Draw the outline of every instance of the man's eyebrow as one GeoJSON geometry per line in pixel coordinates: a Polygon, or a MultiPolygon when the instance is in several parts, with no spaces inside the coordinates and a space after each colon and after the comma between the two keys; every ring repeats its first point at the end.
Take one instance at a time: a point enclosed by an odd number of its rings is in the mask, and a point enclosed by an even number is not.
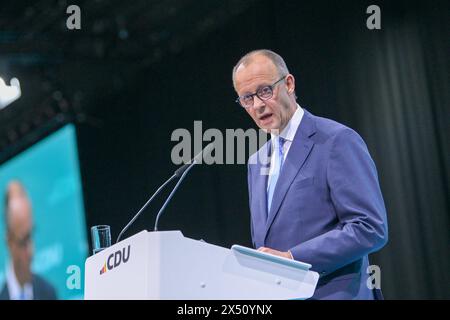
{"type": "Polygon", "coordinates": [[[270,84],[262,84],[258,86],[254,92],[245,92],[245,93],[241,95],[241,97],[251,95],[255,95],[258,90],[264,88],[264,87],[268,87],[272,85],[270,84]]]}

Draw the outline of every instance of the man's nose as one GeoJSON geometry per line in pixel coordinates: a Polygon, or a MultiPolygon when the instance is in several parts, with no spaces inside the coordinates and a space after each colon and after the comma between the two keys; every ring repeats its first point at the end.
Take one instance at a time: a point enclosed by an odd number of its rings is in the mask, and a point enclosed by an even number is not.
{"type": "Polygon", "coordinates": [[[29,256],[33,255],[34,249],[34,245],[32,241],[29,241],[26,246],[25,248],[27,255],[31,255],[29,256]]]}
{"type": "Polygon", "coordinates": [[[263,107],[265,106],[265,102],[260,98],[256,95],[254,96],[253,107],[254,109],[259,112],[263,112],[263,107]]]}

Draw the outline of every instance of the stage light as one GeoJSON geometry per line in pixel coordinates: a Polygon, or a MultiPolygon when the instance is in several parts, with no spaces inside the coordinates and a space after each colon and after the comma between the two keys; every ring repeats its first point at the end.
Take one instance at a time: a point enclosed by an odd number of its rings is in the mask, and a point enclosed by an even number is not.
{"type": "Polygon", "coordinates": [[[0,109],[4,108],[16,100],[20,98],[21,94],[20,82],[17,78],[13,78],[10,80],[10,84],[8,87],[2,78],[0,76],[0,109]]]}

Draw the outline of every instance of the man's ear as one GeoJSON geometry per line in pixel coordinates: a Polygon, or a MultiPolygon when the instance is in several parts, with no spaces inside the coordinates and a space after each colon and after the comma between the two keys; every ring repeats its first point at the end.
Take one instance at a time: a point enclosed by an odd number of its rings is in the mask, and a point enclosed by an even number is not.
{"type": "Polygon", "coordinates": [[[293,75],[292,74],[288,74],[286,77],[286,80],[287,90],[290,95],[294,93],[295,91],[295,79],[293,75]]]}

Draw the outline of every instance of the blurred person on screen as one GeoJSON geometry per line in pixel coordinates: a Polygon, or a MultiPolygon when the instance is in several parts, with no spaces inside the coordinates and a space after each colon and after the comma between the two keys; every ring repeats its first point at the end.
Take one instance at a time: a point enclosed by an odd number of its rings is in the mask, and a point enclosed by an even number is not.
{"type": "Polygon", "coordinates": [[[31,204],[24,187],[19,181],[12,181],[7,185],[5,197],[5,213],[6,239],[11,261],[7,266],[5,284],[1,287],[0,296],[0,300],[53,300],[57,299],[55,288],[50,283],[39,276],[32,273],[31,266],[34,251],[32,239],[33,223],[31,204]]]}

